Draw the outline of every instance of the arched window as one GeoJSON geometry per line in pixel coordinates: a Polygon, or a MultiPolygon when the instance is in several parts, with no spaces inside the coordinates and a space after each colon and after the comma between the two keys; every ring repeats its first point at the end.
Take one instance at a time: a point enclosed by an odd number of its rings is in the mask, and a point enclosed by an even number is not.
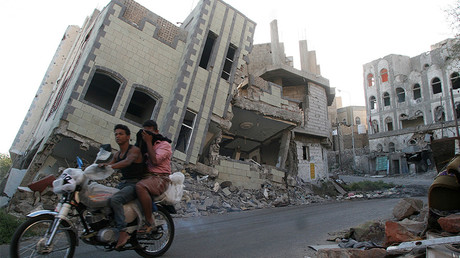
{"type": "Polygon", "coordinates": [[[400,103],[405,102],[405,92],[403,88],[399,87],[395,89],[397,90],[396,91],[398,102],[400,103]]]}
{"type": "Polygon", "coordinates": [[[380,72],[381,82],[384,83],[382,82],[387,82],[388,80],[388,70],[384,68],[383,69],[382,68],[380,72]]]}
{"type": "Polygon", "coordinates": [[[460,87],[460,76],[458,72],[455,72],[450,75],[451,84],[453,89],[459,89],[460,87]]]}
{"type": "Polygon", "coordinates": [[[442,91],[442,87],[440,79],[437,77],[436,77],[432,79],[431,84],[433,92],[433,94],[441,93],[442,91]]]}
{"type": "Polygon", "coordinates": [[[374,77],[372,73],[371,73],[367,75],[368,86],[370,87],[375,85],[374,77]]]}
{"type": "Polygon", "coordinates": [[[120,87],[121,83],[107,74],[103,71],[98,70],[94,73],[93,77],[84,97],[84,100],[89,102],[97,106],[106,110],[111,111],[112,107],[114,103],[120,87]]]}
{"type": "Polygon", "coordinates": [[[151,119],[152,114],[154,110],[156,104],[156,100],[148,94],[138,89],[135,89],[132,95],[125,114],[125,118],[138,123],[141,124],[145,121],[151,119]]]}
{"type": "Polygon", "coordinates": [[[383,147],[380,143],[378,144],[377,145],[377,152],[382,152],[383,151],[383,147]]]}
{"type": "Polygon", "coordinates": [[[395,152],[395,144],[392,142],[390,142],[389,145],[389,151],[390,153],[395,152]]]}
{"type": "Polygon", "coordinates": [[[392,131],[393,129],[393,122],[391,117],[387,117],[386,119],[385,117],[385,122],[387,131],[392,131]]]}
{"type": "Polygon", "coordinates": [[[384,92],[383,96],[383,100],[384,106],[390,106],[390,96],[388,92],[384,92]]]}
{"type": "Polygon", "coordinates": [[[355,123],[356,125],[360,125],[361,124],[361,120],[360,117],[356,117],[355,119],[355,123]]]}
{"type": "Polygon", "coordinates": [[[421,88],[419,84],[414,84],[412,90],[413,88],[413,96],[414,100],[422,98],[421,97],[421,88]]]}
{"type": "Polygon", "coordinates": [[[434,117],[436,122],[441,122],[445,121],[445,116],[444,107],[440,106],[439,106],[435,108],[434,113],[434,117]]]}
{"type": "Polygon", "coordinates": [[[377,104],[375,96],[371,96],[369,100],[370,105],[370,109],[372,110],[377,109],[377,104]]]}

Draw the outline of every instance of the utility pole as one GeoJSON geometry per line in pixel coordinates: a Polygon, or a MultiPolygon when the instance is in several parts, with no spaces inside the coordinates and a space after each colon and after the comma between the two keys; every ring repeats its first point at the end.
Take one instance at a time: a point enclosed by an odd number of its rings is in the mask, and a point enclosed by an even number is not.
{"type": "Polygon", "coordinates": [[[352,143],[353,159],[353,171],[357,170],[356,169],[356,157],[355,150],[354,133],[354,124],[352,123],[351,125],[352,129],[351,127],[352,137],[352,143]]]}
{"type": "Polygon", "coordinates": [[[338,118],[336,118],[337,132],[337,140],[339,152],[339,166],[341,173],[342,171],[342,165],[341,154],[340,133],[340,124],[338,122],[338,118]]]}

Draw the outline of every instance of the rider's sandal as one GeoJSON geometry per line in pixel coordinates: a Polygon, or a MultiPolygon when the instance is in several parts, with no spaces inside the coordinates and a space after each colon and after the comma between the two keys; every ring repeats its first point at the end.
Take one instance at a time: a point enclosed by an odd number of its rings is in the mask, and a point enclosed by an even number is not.
{"type": "Polygon", "coordinates": [[[130,238],[131,236],[125,231],[120,231],[120,235],[116,246],[115,249],[118,250],[123,248],[126,244],[130,238]]]}
{"type": "Polygon", "coordinates": [[[150,233],[153,229],[152,225],[148,222],[146,221],[144,225],[138,230],[138,233],[146,233],[144,234],[150,233]]]}

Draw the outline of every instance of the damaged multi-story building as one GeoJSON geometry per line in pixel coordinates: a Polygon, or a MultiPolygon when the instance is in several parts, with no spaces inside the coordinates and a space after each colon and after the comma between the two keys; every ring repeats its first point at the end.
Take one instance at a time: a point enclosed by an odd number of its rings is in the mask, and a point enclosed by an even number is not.
{"type": "Polygon", "coordinates": [[[455,110],[460,110],[460,84],[458,56],[453,47],[457,41],[453,39],[448,39],[432,46],[431,50],[414,57],[392,54],[363,65],[364,85],[369,125],[369,143],[372,156],[371,165],[373,171],[381,171],[391,174],[426,172],[434,168],[434,160],[430,145],[433,140],[456,136],[455,115],[455,110]]]}
{"type": "Polygon", "coordinates": [[[67,29],[12,146],[10,151],[14,164],[12,170],[25,173],[21,186],[50,174],[57,174],[59,167],[73,166],[76,155],[91,163],[100,145],[108,142],[115,148],[119,146],[114,142],[113,129],[116,124],[127,124],[133,133],[140,129],[144,120],[156,119],[161,133],[173,141],[173,159],[184,163],[208,166],[218,172],[217,181],[228,181],[246,188],[258,188],[268,179],[284,185],[289,174],[308,182],[327,177],[327,156],[325,152],[331,145],[330,125],[327,119],[327,109],[334,97],[334,90],[320,74],[314,51],[308,51],[306,41],[299,42],[303,69],[293,69],[292,58],[285,56],[283,44],[279,42],[276,21],[272,23],[272,42],[267,44],[253,45],[255,23],[233,7],[220,0],[201,0],[179,27],[131,0],[113,0],[101,11],[97,10],[84,22],[83,27],[71,26],[67,29]]]}

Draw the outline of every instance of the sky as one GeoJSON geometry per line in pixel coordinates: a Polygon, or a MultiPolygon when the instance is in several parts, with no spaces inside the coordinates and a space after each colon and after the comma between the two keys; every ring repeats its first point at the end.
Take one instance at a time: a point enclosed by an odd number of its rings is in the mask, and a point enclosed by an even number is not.
{"type": "MultiPolygon", "coordinates": [[[[269,0],[227,0],[226,2],[237,9],[257,24],[255,32],[254,44],[270,42],[270,22],[277,18],[280,40],[285,43],[286,55],[294,57],[294,67],[300,68],[298,40],[307,40],[309,50],[315,50],[322,76],[329,79],[330,86],[336,88],[337,95],[342,97],[344,106],[352,105],[365,106],[363,83],[363,65],[390,54],[397,54],[413,57],[430,50],[430,46],[454,35],[445,12],[456,4],[456,0],[388,0],[384,1],[370,0],[285,0],[281,1],[269,0]]],[[[96,9],[102,10],[111,0],[1,0],[0,30],[3,34],[0,43],[0,116],[3,122],[0,128],[0,153],[7,153],[19,129],[64,33],[69,25],[82,26],[85,19],[96,9]]],[[[140,4],[173,23],[182,22],[196,5],[199,0],[137,0],[140,4]]]]}

